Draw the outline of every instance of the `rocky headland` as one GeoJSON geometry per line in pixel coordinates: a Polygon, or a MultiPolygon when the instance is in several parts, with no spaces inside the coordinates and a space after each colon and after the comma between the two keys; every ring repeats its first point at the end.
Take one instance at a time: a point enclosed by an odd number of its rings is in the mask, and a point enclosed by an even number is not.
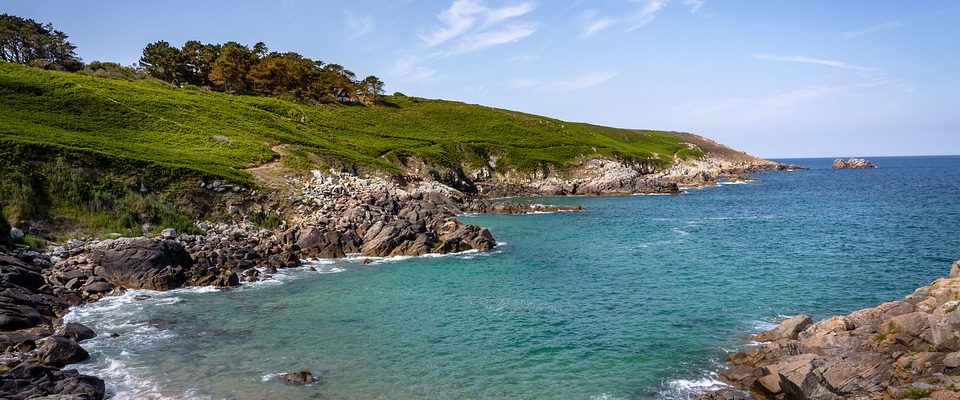
{"type": "Polygon", "coordinates": [[[960,261],[953,264],[949,275],[917,290],[903,299],[856,311],[844,316],[836,316],[814,323],[809,316],[801,315],[784,320],[776,328],[759,334],[753,339],[760,344],[729,355],[729,368],[719,375],[735,388],[700,395],[700,399],[947,399],[960,399],[960,261]]]}
{"type": "Polygon", "coordinates": [[[840,158],[834,160],[832,165],[834,169],[869,169],[876,168],[876,166],[868,160],[860,158],[851,158],[846,161],[840,158]]]}
{"type": "Polygon", "coordinates": [[[457,216],[473,213],[519,214],[584,210],[580,207],[531,204],[489,199],[509,195],[614,195],[638,193],[677,193],[682,187],[712,185],[720,179],[740,180],[744,174],[794,168],[766,161],[724,161],[708,159],[679,163],[658,171],[650,166],[608,159],[589,160],[561,177],[529,176],[522,179],[491,175],[457,185],[416,176],[398,177],[331,171],[313,171],[307,175],[284,176],[281,188],[274,187],[272,203],[282,218],[277,228],[264,230],[242,217],[244,208],[265,209],[265,204],[254,199],[228,207],[227,214],[236,217],[228,222],[197,222],[198,235],[181,234],[169,228],[149,237],[73,240],[51,247],[43,254],[21,247],[0,251],[0,288],[0,399],[101,399],[105,396],[104,382],[66,367],[90,357],[80,344],[83,340],[110,332],[95,332],[79,324],[65,324],[62,319],[70,307],[134,289],[168,290],[189,286],[210,286],[226,288],[272,277],[279,269],[297,267],[309,258],[378,257],[491,250],[498,244],[488,229],[463,223],[457,216]]]}

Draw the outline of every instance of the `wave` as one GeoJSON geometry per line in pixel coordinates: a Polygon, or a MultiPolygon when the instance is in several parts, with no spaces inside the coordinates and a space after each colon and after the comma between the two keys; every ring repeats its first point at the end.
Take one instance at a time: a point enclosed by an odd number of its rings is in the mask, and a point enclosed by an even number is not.
{"type": "Polygon", "coordinates": [[[688,379],[674,379],[664,382],[663,389],[658,392],[658,398],[667,399],[683,399],[685,400],[693,398],[702,393],[713,390],[717,390],[729,387],[730,386],[719,380],[715,374],[711,373],[700,378],[688,379]]]}

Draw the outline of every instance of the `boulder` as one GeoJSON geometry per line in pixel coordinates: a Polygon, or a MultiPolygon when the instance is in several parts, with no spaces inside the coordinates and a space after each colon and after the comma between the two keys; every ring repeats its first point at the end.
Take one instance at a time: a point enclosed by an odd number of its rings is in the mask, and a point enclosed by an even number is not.
{"type": "Polygon", "coordinates": [[[74,323],[72,322],[61,325],[56,331],[57,335],[65,337],[78,343],[88,339],[96,337],[96,333],[88,327],[79,323],[74,323]]]}
{"type": "Polygon", "coordinates": [[[292,385],[305,385],[310,384],[314,382],[314,378],[312,374],[309,370],[303,370],[299,372],[285,373],[279,376],[278,380],[282,383],[292,385]]]}
{"type": "Polygon", "coordinates": [[[765,332],[758,334],[754,339],[759,342],[773,342],[785,340],[793,340],[798,338],[799,333],[811,325],[812,321],[811,317],[807,315],[799,315],[787,319],[781,322],[777,327],[765,332]]]}
{"type": "Polygon", "coordinates": [[[23,231],[22,230],[15,227],[11,227],[10,230],[9,234],[11,238],[15,240],[19,240],[23,238],[25,235],[23,231]]]}
{"type": "Polygon", "coordinates": [[[140,238],[125,241],[119,240],[115,241],[109,246],[102,246],[91,252],[90,259],[96,266],[95,271],[96,275],[104,278],[114,285],[129,289],[169,290],[181,287],[187,282],[186,270],[193,266],[193,260],[180,243],[170,240],[155,240],[140,238]]]}
{"type": "Polygon", "coordinates": [[[53,335],[41,339],[37,341],[38,346],[34,357],[39,364],[61,368],[69,364],[76,363],[87,359],[89,355],[84,349],[75,342],[65,337],[57,335],[53,335]]]}
{"type": "Polygon", "coordinates": [[[100,378],[80,374],[75,370],[61,370],[57,368],[41,365],[29,361],[21,363],[14,368],[0,375],[0,398],[14,400],[29,399],[33,400],[38,399],[103,400],[105,393],[105,384],[100,378]]]}
{"type": "Polygon", "coordinates": [[[161,231],[160,236],[164,239],[172,240],[177,238],[177,233],[175,229],[173,228],[166,228],[161,231]]]}

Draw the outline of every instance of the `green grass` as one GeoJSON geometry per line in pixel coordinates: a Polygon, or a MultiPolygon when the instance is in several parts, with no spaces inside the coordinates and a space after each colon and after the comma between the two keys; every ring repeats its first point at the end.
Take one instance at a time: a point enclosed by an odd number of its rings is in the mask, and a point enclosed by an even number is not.
{"type": "Polygon", "coordinates": [[[302,103],[276,98],[232,95],[206,91],[194,87],[180,88],[152,79],[128,81],[41,70],[0,62],[0,146],[17,149],[13,157],[29,154],[78,154],[156,179],[173,181],[186,176],[218,177],[245,183],[251,180],[243,168],[261,164],[277,157],[269,148],[282,143],[297,159],[283,165],[299,168],[309,167],[312,158],[363,166],[398,173],[407,159],[415,157],[440,167],[461,166],[467,168],[486,165],[489,155],[499,155],[498,170],[561,169],[583,156],[601,155],[660,165],[671,163],[674,155],[693,158],[703,153],[689,149],[678,136],[668,132],[618,129],[563,121],[550,118],[456,102],[391,95],[384,106],[366,106],[302,103]]]}

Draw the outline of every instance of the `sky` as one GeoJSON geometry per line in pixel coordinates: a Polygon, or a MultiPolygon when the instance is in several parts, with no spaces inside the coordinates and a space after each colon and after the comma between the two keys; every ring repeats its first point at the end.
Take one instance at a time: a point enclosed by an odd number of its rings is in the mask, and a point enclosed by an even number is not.
{"type": "Polygon", "coordinates": [[[376,75],[386,82],[387,93],[400,92],[413,96],[448,99],[609,126],[694,132],[744,151],[766,158],[960,154],[960,1],[900,1],[576,0],[435,0],[309,1],[305,0],[113,1],[0,0],[0,11],[52,24],[69,35],[82,59],[136,63],[145,44],[163,39],[179,47],[184,41],[266,43],[271,50],[298,52],[308,57],[346,66],[359,76],[376,75]]]}

